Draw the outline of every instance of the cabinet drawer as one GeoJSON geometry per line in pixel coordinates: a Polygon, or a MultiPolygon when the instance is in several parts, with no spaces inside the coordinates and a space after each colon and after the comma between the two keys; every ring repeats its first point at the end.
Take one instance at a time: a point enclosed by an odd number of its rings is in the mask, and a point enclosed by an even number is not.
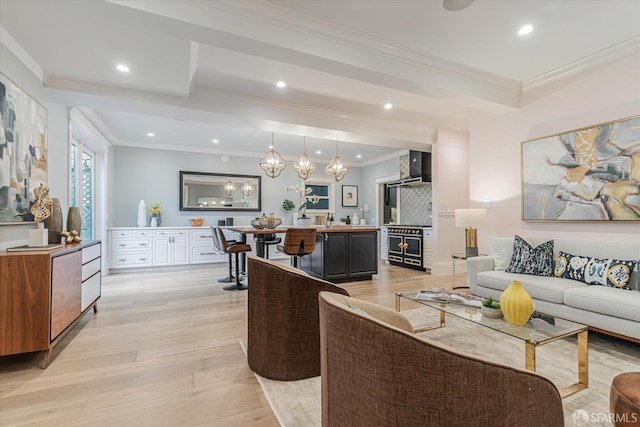
{"type": "Polygon", "coordinates": [[[151,257],[150,253],[113,253],[112,266],[114,268],[132,267],[136,267],[151,266],[151,257]]]}
{"type": "Polygon", "coordinates": [[[101,246],[100,244],[96,244],[91,246],[83,248],[82,251],[82,263],[85,264],[88,262],[93,260],[101,256],[101,246]]]}
{"type": "Polygon", "coordinates": [[[217,252],[211,244],[210,247],[191,247],[191,263],[199,263],[214,262],[218,261],[222,259],[222,255],[217,252]]]}
{"type": "Polygon", "coordinates": [[[133,236],[138,237],[150,237],[152,236],[152,232],[149,230],[134,230],[133,232],[133,236]]]}
{"type": "Polygon", "coordinates": [[[82,278],[83,282],[85,280],[96,273],[100,271],[101,258],[97,258],[90,262],[83,265],[82,268],[82,278]]]}
{"type": "Polygon", "coordinates": [[[133,235],[133,230],[116,230],[112,231],[113,238],[124,237],[132,237],[133,235]]]}
{"type": "Polygon", "coordinates": [[[210,228],[204,228],[197,230],[191,230],[190,233],[191,245],[213,245],[211,230],[210,228]]]}
{"type": "Polygon", "coordinates": [[[81,311],[83,311],[101,295],[101,276],[99,272],[88,279],[84,281],[82,285],[81,304],[81,311]]]}
{"type": "Polygon", "coordinates": [[[113,250],[142,249],[149,249],[151,246],[151,239],[146,239],[143,238],[139,239],[113,239],[113,250]]]}
{"type": "Polygon", "coordinates": [[[153,233],[153,237],[175,237],[182,236],[186,237],[188,236],[188,232],[184,230],[164,230],[160,231],[154,231],[153,233]]]}

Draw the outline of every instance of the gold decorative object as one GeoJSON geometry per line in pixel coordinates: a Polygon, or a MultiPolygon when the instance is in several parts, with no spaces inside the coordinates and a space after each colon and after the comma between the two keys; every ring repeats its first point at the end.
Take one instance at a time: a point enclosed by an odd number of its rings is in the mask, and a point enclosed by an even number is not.
{"type": "Polygon", "coordinates": [[[191,226],[198,227],[202,226],[204,222],[204,218],[200,217],[196,218],[190,218],[188,219],[191,226]]]}
{"type": "Polygon", "coordinates": [[[527,323],[531,316],[534,310],[533,300],[522,286],[521,282],[512,280],[509,286],[501,295],[500,300],[500,305],[505,318],[508,322],[514,325],[521,326],[527,323]]]}
{"type": "Polygon", "coordinates": [[[334,157],[326,168],[326,173],[333,176],[333,179],[337,182],[343,179],[349,171],[349,166],[346,161],[340,158],[338,154],[338,142],[336,139],[336,156],[334,157]]]}
{"type": "Polygon", "coordinates": [[[274,146],[274,134],[272,131],[272,144],[270,147],[270,151],[267,152],[263,158],[261,158],[259,163],[262,170],[264,170],[266,175],[272,178],[279,176],[286,166],[286,163],[279,153],[275,151],[274,146]]]}
{"type": "Polygon", "coordinates": [[[312,160],[306,152],[306,137],[303,137],[303,153],[295,162],[293,168],[297,173],[301,180],[305,180],[309,179],[316,168],[316,164],[312,160]]]}
{"type": "Polygon", "coordinates": [[[53,202],[52,198],[49,195],[49,188],[40,183],[40,186],[33,190],[36,200],[30,208],[30,211],[34,216],[36,223],[36,227],[38,227],[38,223],[49,217],[51,214],[50,207],[52,206],[53,202]]]}
{"type": "Polygon", "coordinates": [[[77,231],[76,230],[72,230],[70,231],[65,231],[60,233],[60,234],[64,239],[66,244],[73,243],[78,243],[82,241],[81,237],[79,236],[77,231]]]}

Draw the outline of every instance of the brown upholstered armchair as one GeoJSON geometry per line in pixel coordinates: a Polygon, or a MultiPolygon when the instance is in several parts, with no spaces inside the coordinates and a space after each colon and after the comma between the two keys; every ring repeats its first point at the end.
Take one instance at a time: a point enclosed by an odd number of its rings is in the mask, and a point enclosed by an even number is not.
{"type": "Polygon", "coordinates": [[[320,375],[320,347],[318,305],[318,295],[322,290],[347,295],[346,290],[329,282],[309,276],[301,270],[276,262],[253,256],[248,256],[248,343],[247,354],[249,367],[258,374],[264,377],[277,380],[297,380],[320,375]]]}
{"type": "Polygon", "coordinates": [[[558,391],[551,381],[535,373],[486,361],[420,337],[412,333],[407,320],[399,313],[380,306],[340,295],[322,292],[320,296],[321,367],[322,397],[322,426],[530,426],[551,427],[564,425],[562,402],[558,391]]]}

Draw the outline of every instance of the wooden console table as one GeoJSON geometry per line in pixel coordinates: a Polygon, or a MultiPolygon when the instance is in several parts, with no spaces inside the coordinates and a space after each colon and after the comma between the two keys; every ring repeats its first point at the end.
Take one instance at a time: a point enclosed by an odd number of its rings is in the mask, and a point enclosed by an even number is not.
{"type": "Polygon", "coordinates": [[[92,309],[97,312],[97,302],[101,294],[101,248],[100,241],[89,241],[75,244],[69,244],[60,249],[19,252],[0,251],[0,356],[39,351],[45,352],[41,368],[46,368],[50,362],[52,349],[73,327],[85,313],[92,309]]]}

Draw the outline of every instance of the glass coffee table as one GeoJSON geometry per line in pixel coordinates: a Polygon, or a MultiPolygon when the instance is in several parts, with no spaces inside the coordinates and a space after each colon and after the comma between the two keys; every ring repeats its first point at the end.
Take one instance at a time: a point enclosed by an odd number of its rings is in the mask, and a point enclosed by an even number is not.
{"type": "Polygon", "coordinates": [[[479,307],[455,302],[455,298],[467,301],[478,298],[455,292],[446,292],[446,301],[418,299],[419,290],[396,293],[396,310],[400,312],[401,300],[409,300],[440,311],[440,323],[435,325],[418,329],[414,332],[421,332],[444,327],[447,314],[463,319],[524,341],[525,345],[525,366],[527,370],[536,372],[536,347],[571,336],[576,335],[578,343],[578,382],[559,390],[562,398],[564,398],[588,387],[588,330],[587,326],[566,320],[544,315],[537,313],[523,326],[512,325],[503,319],[492,319],[481,315],[479,307]]]}

